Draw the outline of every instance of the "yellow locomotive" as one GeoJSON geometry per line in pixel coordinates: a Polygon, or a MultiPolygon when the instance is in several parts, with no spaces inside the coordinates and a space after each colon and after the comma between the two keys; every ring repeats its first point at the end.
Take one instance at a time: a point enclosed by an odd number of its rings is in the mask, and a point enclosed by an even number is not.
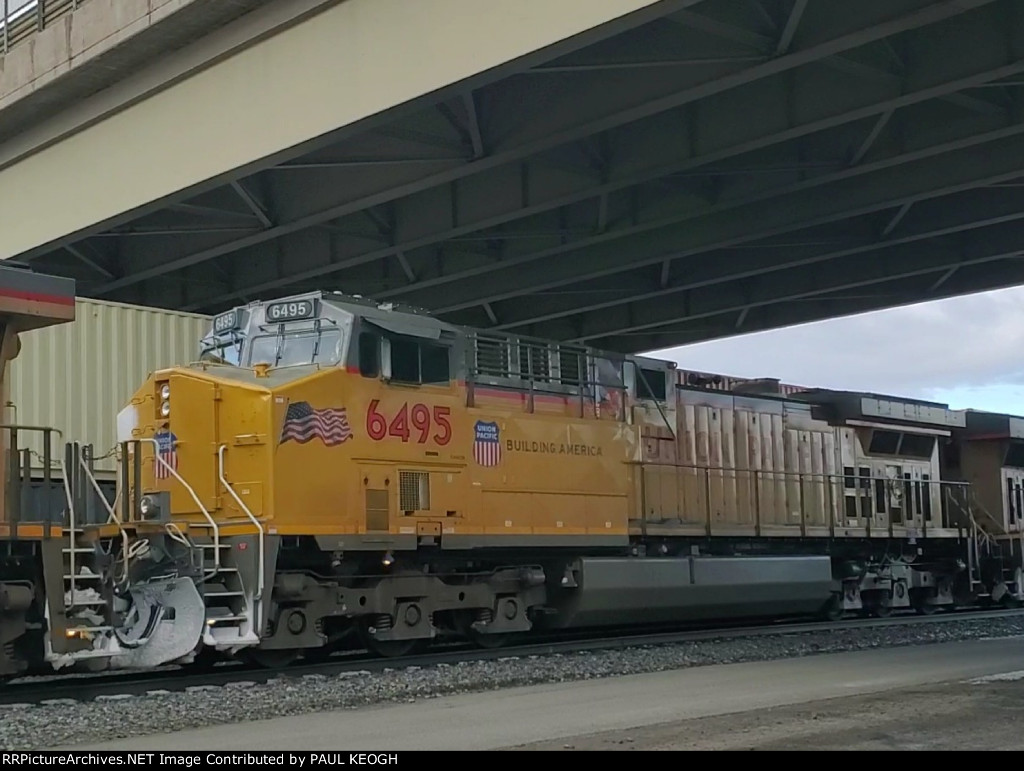
{"type": "Polygon", "coordinates": [[[352,632],[381,655],[399,655],[440,634],[463,636],[488,646],[533,629],[639,623],[726,616],[760,617],[855,611],[883,614],[903,606],[925,612],[984,596],[996,600],[1021,596],[1019,565],[1010,531],[973,505],[966,480],[946,481],[941,448],[966,429],[966,417],[941,405],[833,392],[743,394],[689,386],[669,362],[459,328],[413,309],[320,292],[238,307],[214,319],[198,363],[153,373],[117,418],[122,452],[120,494],[107,522],[89,530],[135,602],[132,639],[138,648],[164,647],[146,661],[169,660],[198,651],[247,654],[270,666],[327,652],[352,632]]]}

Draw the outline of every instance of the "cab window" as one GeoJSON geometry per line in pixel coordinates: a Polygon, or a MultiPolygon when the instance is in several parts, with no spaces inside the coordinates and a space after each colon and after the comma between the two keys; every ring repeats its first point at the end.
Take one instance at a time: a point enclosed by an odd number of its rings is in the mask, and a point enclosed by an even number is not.
{"type": "Polygon", "coordinates": [[[389,340],[391,379],[395,382],[410,384],[448,384],[450,380],[450,352],[448,347],[421,340],[395,337],[389,340]]]}
{"type": "Polygon", "coordinates": [[[240,359],[241,341],[236,342],[228,342],[218,346],[213,346],[204,350],[200,357],[201,361],[236,366],[240,365],[240,359]]]}
{"type": "Polygon", "coordinates": [[[341,334],[339,330],[326,330],[322,332],[306,332],[253,338],[250,359],[250,364],[267,363],[275,367],[282,367],[313,364],[334,365],[340,360],[341,334]]]}
{"type": "Polygon", "coordinates": [[[380,340],[378,336],[367,332],[362,332],[359,337],[358,350],[360,374],[365,377],[378,377],[380,373],[380,340]]]}

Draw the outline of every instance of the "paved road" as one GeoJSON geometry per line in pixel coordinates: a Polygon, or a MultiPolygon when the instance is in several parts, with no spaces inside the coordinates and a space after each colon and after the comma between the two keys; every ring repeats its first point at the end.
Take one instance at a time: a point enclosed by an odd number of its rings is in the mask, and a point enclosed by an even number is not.
{"type": "Polygon", "coordinates": [[[416,703],[285,718],[118,741],[74,749],[173,750],[341,750],[345,751],[430,750],[482,750],[721,715],[865,694],[1024,670],[1024,638],[972,641],[814,656],[776,661],[704,667],[603,680],[528,687],[420,701],[416,703]]]}

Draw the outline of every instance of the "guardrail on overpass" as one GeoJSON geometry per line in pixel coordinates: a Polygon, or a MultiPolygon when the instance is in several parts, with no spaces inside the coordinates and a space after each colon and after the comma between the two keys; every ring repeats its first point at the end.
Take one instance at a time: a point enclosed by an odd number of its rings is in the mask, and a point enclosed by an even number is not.
{"type": "Polygon", "coordinates": [[[0,53],[6,53],[15,45],[48,26],[54,21],[72,12],[87,0],[0,0],[0,53]]]}

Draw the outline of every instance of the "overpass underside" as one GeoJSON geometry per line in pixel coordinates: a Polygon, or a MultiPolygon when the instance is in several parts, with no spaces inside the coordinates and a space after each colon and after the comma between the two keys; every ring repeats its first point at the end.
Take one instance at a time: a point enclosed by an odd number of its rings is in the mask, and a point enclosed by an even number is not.
{"type": "MultiPolygon", "coordinates": [[[[19,232],[15,254],[42,269],[76,277],[84,295],[209,313],[247,300],[311,289],[332,289],[423,306],[457,322],[637,352],[1024,282],[1024,4],[1014,0],[738,0],[662,1],[609,17],[608,23],[300,141],[244,158],[268,119],[298,125],[348,99],[368,104],[360,71],[343,78],[294,49],[302,70],[272,74],[250,62],[247,78],[226,72],[174,103],[192,106],[177,117],[159,102],[190,86],[188,79],[0,171],[0,205],[24,218],[46,201],[44,185],[59,189],[47,228],[19,232]],[[9,187],[40,180],[21,202],[9,187]],[[236,90],[265,110],[236,107],[236,90]],[[151,184],[150,175],[176,180],[167,191],[151,184]],[[91,195],[111,197],[117,209],[85,200],[91,195]]],[[[544,24],[543,3],[497,3],[489,19],[445,18],[443,27],[423,29],[412,62],[388,39],[347,39],[363,58],[338,60],[339,67],[380,66],[376,77],[402,80],[435,57],[467,58],[496,45],[507,27],[544,24]]],[[[345,2],[306,23],[345,22],[345,2]]],[[[278,52],[264,66],[289,68],[278,52]]],[[[236,56],[259,54],[261,42],[236,56]]]]}

